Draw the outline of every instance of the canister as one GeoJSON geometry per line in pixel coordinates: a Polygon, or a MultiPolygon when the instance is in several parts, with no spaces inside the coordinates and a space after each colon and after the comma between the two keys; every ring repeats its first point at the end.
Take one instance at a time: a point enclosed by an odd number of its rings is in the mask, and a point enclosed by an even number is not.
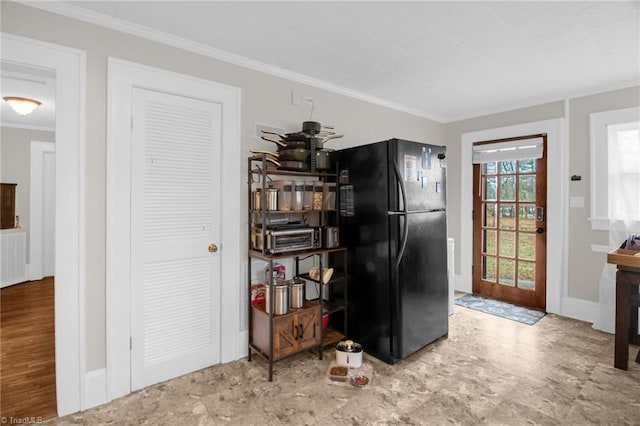
{"type": "Polygon", "coordinates": [[[304,188],[305,181],[293,181],[292,184],[291,207],[291,210],[303,210],[304,188]]]}
{"type": "Polygon", "coordinates": [[[266,188],[265,192],[265,196],[266,210],[277,210],[278,208],[279,191],[275,188],[266,188]]]}
{"type": "Polygon", "coordinates": [[[267,313],[270,313],[271,305],[271,295],[273,292],[274,304],[274,315],[282,315],[288,313],[289,299],[288,291],[289,287],[287,281],[277,280],[269,289],[269,285],[266,286],[265,308],[267,313]]]}
{"type": "Polygon", "coordinates": [[[336,210],[336,182],[329,182],[324,184],[323,189],[323,210],[336,210]]]}
{"type": "Polygon", "coordinates": [[[296,277],[289,281],[290,285],[289,292],[289,304],[290,308],[294,308],[298,309],[303,307],[305,299],[305,281],[301,279],[296,277]]]}
{"type": "Polygon", "coordinates": [[[279,193],[278,198],[278,202],[276,210],[286,211],[290,210],[291,202],[291,181],[276,180],[269,182],[269,187],[277,189],[279,193]]]}
{"type": "Polygon", "coordinates": [[[262,207],[262,202],[261,204],[262,196],[262,188],[258,188],[254,191],[252,191],[251,202],[251,209],[256,210],[260,210],[262,207]]]}
{"type": "Polygon", "coordinates": [[[322,228],[322,234],[323,244],[324,248],[334,248],[339,246],[339,231],[337,227],[329,226],[322,228]]]}
{"type": "Polygon", "coordinates": [[[314,190],[312,200],[312,209],[315,210],[322,210],[323,190],[324,187],[322,182],[315,182],[314,185],[314,190]]]}
{"type": "Polygon", "coordinates": [[[303,208],[305,210],[311,210],[312,208],[312,202],[314,190],[314,182],[310,181],[306,181],[304,185],[304,189],[303,208]]]}

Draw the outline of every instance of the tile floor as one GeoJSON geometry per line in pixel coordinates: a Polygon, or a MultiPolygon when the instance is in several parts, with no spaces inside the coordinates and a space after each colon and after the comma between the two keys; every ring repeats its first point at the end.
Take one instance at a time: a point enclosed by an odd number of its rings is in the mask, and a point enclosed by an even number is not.
{"type": "Polygon", "coordinates": [[[640,365],[632,361],[639,348],[631,345],[629,371],[613,369],[613,336],[592,329],[590,324],[549,314],[531,326],[456,306],[454,315],[450,317],[450,334],[392,367],[365,355],[365,361],[374,367],[374,375],[368,389],[335,386],[324,381],[324,377],[334,353],[327,351],[322,362],[307,352],[274,364],[274,382],[267,382],[266,363],[260,359],[249,362],[245,359],[209,368],[147,388],[93,409],[54,420],[49,424],[122,425],[250,425],[275,424],[363,425],[376,424],[439,425],[443,424],[566,425],[604,424],[609,425],[640,424],[640,365]]]}

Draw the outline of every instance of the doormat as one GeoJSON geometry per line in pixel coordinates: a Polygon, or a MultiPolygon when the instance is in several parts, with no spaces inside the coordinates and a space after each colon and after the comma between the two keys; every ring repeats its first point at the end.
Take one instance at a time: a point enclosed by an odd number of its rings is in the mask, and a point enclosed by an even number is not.
{"type": "Polygon", "coordinates": [[[534,324],[547,314],[543,312],[528,308],[472,294],[467,294],[454,300],[454,304],[489,314],[519,322],[530,325],[534,324]]]}

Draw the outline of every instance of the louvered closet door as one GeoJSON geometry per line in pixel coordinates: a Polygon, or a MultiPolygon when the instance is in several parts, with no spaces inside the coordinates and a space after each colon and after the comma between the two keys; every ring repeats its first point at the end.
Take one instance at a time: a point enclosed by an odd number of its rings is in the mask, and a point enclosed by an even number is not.
{"type": "Polygon", "coordinates": [[[220,180],[221,106],[215,103],[142,89],[134,89],[133,99],[131,216],[132,318],[131,384],[133,390],[215,364],[219,363],[220,327],[220,254],[208,251],[210,244],[219,244],[220,230],[220,180]]]}

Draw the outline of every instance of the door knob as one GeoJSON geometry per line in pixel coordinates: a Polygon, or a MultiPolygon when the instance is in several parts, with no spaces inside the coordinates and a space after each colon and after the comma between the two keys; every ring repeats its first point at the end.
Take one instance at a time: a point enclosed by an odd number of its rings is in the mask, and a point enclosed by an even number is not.
{"type": "Polygon", "coordinates": [[[208,250],[210,253],[214,253],[217,252],[218,248],[217,245],[212,243],[213,244],[209,244],[208,249],[208,250]]]}
{"type": "Polygon", "coordinates": [[[544,232],[544,229],[540,227],[539,226],[536,230],[536,233],[541,234],[544,232]]]}

